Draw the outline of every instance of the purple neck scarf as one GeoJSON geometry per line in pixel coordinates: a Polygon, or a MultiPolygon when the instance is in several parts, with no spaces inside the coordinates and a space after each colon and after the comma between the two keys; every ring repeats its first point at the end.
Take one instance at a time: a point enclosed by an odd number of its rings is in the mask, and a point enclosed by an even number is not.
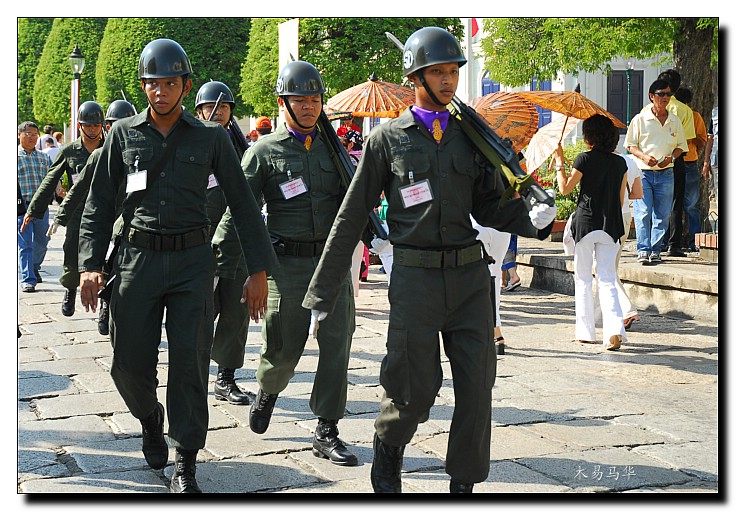
{"type": "Polygon", "coordinates": [[[420,121],[430,132],[434,139],[439,143],[443,133],[447,127],[450,115],[449,110],[439,111],[441,112],[423,109],[414,105],[412,105],[411,110],[416,119],[420,121]]]}

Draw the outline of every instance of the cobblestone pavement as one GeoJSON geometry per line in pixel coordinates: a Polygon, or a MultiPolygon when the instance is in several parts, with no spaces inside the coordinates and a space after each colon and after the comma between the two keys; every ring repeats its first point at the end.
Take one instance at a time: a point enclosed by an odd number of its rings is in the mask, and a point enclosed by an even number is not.
{"type": "MultiPolygon", "coordinates": [[[[475,486],[474,492],[596,493],[600,492],[683,493],[702,492],[711,501],[719,490],[718,325],[646,313],[635,323],[620,351],[607,353],[601,345],[574,344],[574,297],[523,287],[501,295],[502,330],[508,344],[507,355],[499,356],[498,375],[493,393],[492,458],[488,480],[475,486]]],[[[36,293],[18,293],[20,338],[18,342],[17,387],[18,452],[17,493],[165,493],[172,470],[173,449],[166,469],[151,470],[142,458],[140,424],[128,411],[110,379],[111,347],[108,339],[97,333],[94,314],[84,312],[78,301],[76,314],[69,318],[61,316],[62,289],[57,280],[61,272],[63,229],[53,237],[42,273],[44,280],[36,293]]],[[[368,283],[361,283],[357,301],[357,327],[353,342],[346,416],[339,424],[340,435],[360,460],[356,467],[340,467],[311,455],[311,438],[317,422],[309,408],[309,395],[319,356],[315,341],[309,341],[294,378],[278,399],[270,428],[263,436],[252,433],[248,426],[248,408],[215,401],[210,387],[210,419],[206,448],[199,453],[196,478],[205,493],[311,493],[319,501],[321,493],[372,492],[369,477],[372,455],[373,424],[382,392],[378,375],[384,351],[389,309],[386,276],[372,265],[368,283]]],[[[449,479],[443,468],[454,401],[450,367],[443,354],[445,379],[428,421],[421,425],[405,453],[403,483],[405,493],[447,493],[449,479]]],[[[253,398],[258,389],[254,378],[261,342],[260,325],[250,325],[245,365],[235,373],[239,384],[253,398]]],[[[166,335],[163,329],[159,363],[160,399],[165,404],[168,357],[166,335]]],[[[211,364],[210,379],[214,383],[217,366],[211,364]]]]}

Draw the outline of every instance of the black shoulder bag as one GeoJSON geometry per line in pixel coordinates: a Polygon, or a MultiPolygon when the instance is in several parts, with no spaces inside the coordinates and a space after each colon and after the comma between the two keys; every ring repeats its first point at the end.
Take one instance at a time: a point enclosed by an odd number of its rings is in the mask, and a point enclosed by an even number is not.
{"type": "Polygon", "coordinates": [[[114,282],[117,277],[118,272],[115,266],[115,262],[121,243],[134,214],[135,210],[141,202],[163,168],[167,159],[176,145],[179,134],[182,130],[176,130],[169,139],[156,164],[148,171],[146,189],[134,192],[130,194],[128,204],[124,204],[124,211],[122,215],[124,222],[123,227],[120,234],[115,237],[112,249],[103,266],[103,273],[106,277],[106,283],[104,287],[98,291],[98,297],[105,302],[110,303],[114,282]]]}

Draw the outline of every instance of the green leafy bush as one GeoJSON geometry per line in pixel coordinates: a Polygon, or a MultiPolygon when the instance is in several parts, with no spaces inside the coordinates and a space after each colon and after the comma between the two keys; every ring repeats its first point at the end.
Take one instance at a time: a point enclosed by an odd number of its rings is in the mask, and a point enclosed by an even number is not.
{"type": "MultiPolygon", "coordinates": [[[[554,165],[550,168],[553,157],[551,156],[534,171],[533,175],[540,185],[545,189],[553,189],[557,192],[555,201],[558,209],[556,216],[556,220],[566,220],[576,208],[580,189],[580,185],[577,184],[573,191],[564,197],[559,193],[556,175],[556,170],[554,165]]],[[[566,160],[566,173],[570,175],[572,163],[579,154],[587,150],[587,148],[583,140],[579,140],[573,144],[564,145],[564,156],[566,160]]]]}

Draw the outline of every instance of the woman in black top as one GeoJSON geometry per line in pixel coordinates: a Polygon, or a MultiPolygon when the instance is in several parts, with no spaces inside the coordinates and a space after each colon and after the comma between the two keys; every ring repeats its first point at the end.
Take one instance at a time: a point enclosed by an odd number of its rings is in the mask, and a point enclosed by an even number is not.
{"type": "Polygon", "coordinates": [[[615,287],[616,275],[616,257],[619,247],[619,240],[624,232],[622,213],[622,204],[626,187],[626,164],[621,157],[613,153],[619,140],[618,131],[609,118],[598,114],[585,120],[582,125],[584,141],[590,150],[576,156],[570,176],[565,173],[563,150],[560,144],[554,155],[557,166],[557,180],[561,194],[568,195],[580,181],[581,188],[572,226],[573,235],[575,242],[574,265],[576,313],[576,342],[595,343],[594,303],[592,291],[594,256],[596,260],[596,273],[603,320],[603,339],[607,350],[618,350],[625,336],[622,312],[615,287]]]}

